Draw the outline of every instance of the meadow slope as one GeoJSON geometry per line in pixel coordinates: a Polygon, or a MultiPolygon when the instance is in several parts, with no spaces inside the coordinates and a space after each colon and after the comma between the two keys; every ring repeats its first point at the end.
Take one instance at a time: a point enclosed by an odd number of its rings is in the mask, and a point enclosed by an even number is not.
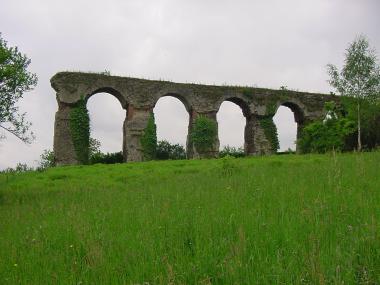
{"type": "Polygon", "coordinates": [[[296,155],[226,159],[132,163],[127,164],[61,167],[45,171],[16,174],[0,174],[0,284],[326,284],[380,284],[380,152],[358,154],[296,155]]]}

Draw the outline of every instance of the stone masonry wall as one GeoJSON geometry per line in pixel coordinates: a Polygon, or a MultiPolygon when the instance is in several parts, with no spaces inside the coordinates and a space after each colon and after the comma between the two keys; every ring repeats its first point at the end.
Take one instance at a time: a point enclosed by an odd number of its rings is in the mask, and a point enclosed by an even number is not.
{"type": "Polygon", "coordinates": [[[338,97],[330,95],[310,93],[286,90],[279,90],[234,86],[219,86],[190,84],[112,76],[92,73],[66,72],[59,72],[51,78],[51,85],[55,89],[59,108],[56,115],[54,138],[54,150],[58,165],[73,164],[77,163],[68,125],[68,116],[71,106],[82,98],[86,100],[91,96],[97,93],[104,92],[110,93],[120,101],[122,107],[127,110],[123,128],[123,151],[125,161],[142,161],[142,153],[140,141],[142,133],[146,126],[151,111],[159,99],[164,96],[173,96],[182,101],[189,113],[189,121],[187,151],[189,158],[213,157],[217,156],[219,145],[219,139],[215,138],[215,144],[211,153],[204,154],[197,151],[189,139],[194,120],[200,114],[204,114],[216,123],[216,114],[224,101],[232,101],[240,106],[247,121],[245,129],[245,150],[248,155],[272,154],[271,144],[259,122],[263,116],[274,116],[279,106],[284,105],[292,109],[295,115],[299,134],[306,123],[323,118],[325,101],[338,101],[338,97]]]}

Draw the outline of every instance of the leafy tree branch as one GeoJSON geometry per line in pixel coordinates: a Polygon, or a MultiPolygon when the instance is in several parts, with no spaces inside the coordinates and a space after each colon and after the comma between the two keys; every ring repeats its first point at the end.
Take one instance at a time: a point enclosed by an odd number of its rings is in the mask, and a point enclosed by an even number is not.
{"type": "MultiPolygon", "coordinates": [[[[30,73],[27,69],[31,61],[28,57],[20,52],[17,47],[8,47],[6,41],[2,39],[1,34],[0,35],[0,126],[2,130],[12,134],[24,142],[29,144],[35,138],[32,132],[30,131],[31,123],[26,120],[25,113],[19,113],[19,107],[15,105],[22,98],[24,93],[33,89],[37,83],[37,78],[36,74],[30,73]]],[[[5,134],[1,137],[4,138],[5,134]]]]}

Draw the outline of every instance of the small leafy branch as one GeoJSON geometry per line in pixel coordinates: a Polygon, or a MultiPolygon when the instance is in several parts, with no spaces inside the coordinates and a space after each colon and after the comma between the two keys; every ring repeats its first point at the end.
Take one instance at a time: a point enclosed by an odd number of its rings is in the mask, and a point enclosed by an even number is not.
{"type": "MultiPolygon", "coordinates": [[[[36,74],[30,73],[27,69],[31,61],[28,57],[20,52],[17,47],[8,47],[7,42],[3,40],[0,32],[0,130],[10,133],[25,143],[31,143],[35,138],[34,134],[30,131],[31,123],[26,120],[26,113],[20,113],[17,104],[19,100],[23,97],[24,93],[33,90],[37,83],[37,78],[36,74]]],[[[4,139],[6,136],[0,133],[0,139],[4,139]]]]}

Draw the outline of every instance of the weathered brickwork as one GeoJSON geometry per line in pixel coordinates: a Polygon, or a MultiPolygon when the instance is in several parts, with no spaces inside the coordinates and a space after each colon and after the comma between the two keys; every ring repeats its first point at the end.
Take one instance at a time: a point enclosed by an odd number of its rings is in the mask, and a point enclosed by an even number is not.
{"type": "Polygon", "coordinates": [[[142,149],[140,143],[140,139],[147,124],[148,119],[157,101],[164,96],[173,96],[182,101],[189,113],[189,121],[187,147],[188,158],[214,157],[218,156],[219,141],[217,136],[210,152],[206,154],[199,153],[192,144],[190,138],[194,120],[201,114],[216,122],[216,115],[223,101],[232,101],[240,106],[246,119],[245,136],[245,152],[249,155],[269,154],[273,152],[270,142],[260,124],[260,120],[272,118],[275,114],[279,106],[284,105],[290,108],[294,112],[295,120],[298,124],[298,136],[306,123],[323,118],[324,114],[324,105],[326,101],[339,100],[336,96],[285,90],[277,90],[232,86],[217,86],[179,83],[112,76],[92,73],[66,72],[60,72],[52,77],[51,84],[57,93],[58,109],[55,119],[54,144],[54,149],[57,165],[77,164],[77,160],[70,134],[68,114],[75,104],[82,98],[86,100],[96,93],[105,92],[112,94],[120,101],[121,105],[126,111],[126,116],[123,126],[123,151],[125,161],[142,161],[142,149]]]}

